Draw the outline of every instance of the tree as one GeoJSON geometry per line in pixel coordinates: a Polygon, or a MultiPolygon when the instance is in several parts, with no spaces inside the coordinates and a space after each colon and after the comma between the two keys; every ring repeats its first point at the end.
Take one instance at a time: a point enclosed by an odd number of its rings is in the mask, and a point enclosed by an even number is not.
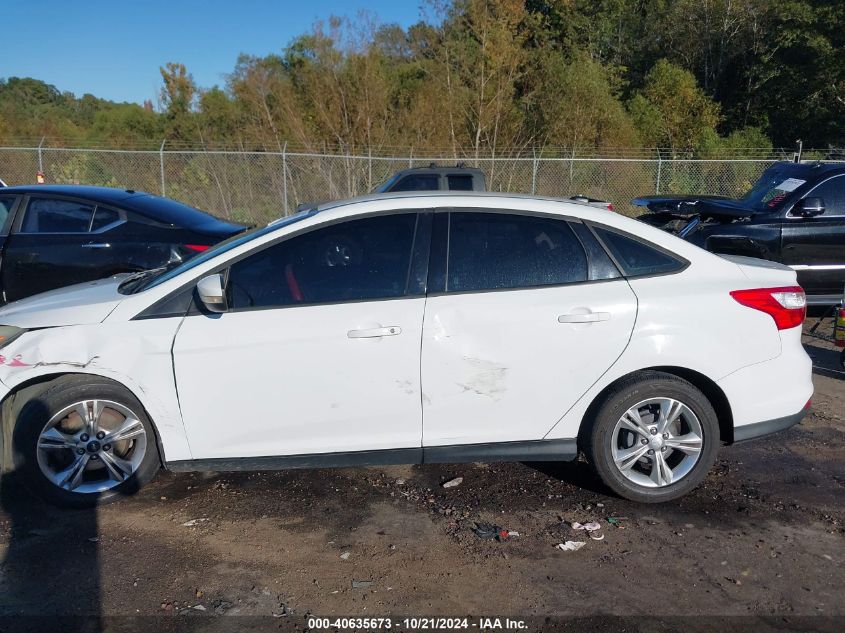
{"type": "Polygon", "coordinates": [[[187,141],[194,137],[194,124],[191,119],[191,114],[197,92],[197,88],[192,77],[181,63],[168,62],[165,66],[159,69],[163,82],[163,86],[160,92],[160,98],[166,122],[166,132],[168,137],[187,141]]]}
{"type": "Polygon", "coordinates": [[[644,88],[637,92],[629,103],[628,108],[642,140],[647,146],[671,148],[675,153],[692,151],[716,133],[716,127],[719,122],[719,106],[702,91],[691,72],[664,60],[659,60],[646,75],[644,88]]]}
{"type": "Polygon", "coordinates": [[[589,58],[585,53],[568,62],[559,51],[546,54],[540,63],[542,71],[538,73],[539,84],[533,97],[538,116],[535,126],[542,131],[541,145],[563,146],[569,148],[599,148],[636,146],[638,142],[637,133],[628,114],[619,99],[621,82],[618,71],[589,58]]]}

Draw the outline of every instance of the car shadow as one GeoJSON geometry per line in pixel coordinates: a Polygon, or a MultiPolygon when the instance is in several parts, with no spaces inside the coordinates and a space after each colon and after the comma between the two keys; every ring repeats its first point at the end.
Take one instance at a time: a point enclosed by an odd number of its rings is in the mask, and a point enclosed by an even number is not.
{"type": "MultiPolygon", "coordinates": [[[[13,470],[0,477],[0,517],[7,539],[5,555],[0,566],[0,629],[3,633],[42,631],[74,630],[94,633],[102,631],[101,604],[102,591],[100,566],[98,521],[96,508],[63,510],[49,504],[30,493],[23,483],[21,473],[13,470]]],[[[34,401],[32,406],[39,406],[40,402],[34,401]]]]}
{"type": "Polygon", "coordinates": [[[578,460],[572,461],[528,462],[523,462],[525,466],[532,468],[546,476],[572,485],[584,490],[605,496],[615,497],[616,495],[606,486],[600,480],[586,462],[578,460]]]}

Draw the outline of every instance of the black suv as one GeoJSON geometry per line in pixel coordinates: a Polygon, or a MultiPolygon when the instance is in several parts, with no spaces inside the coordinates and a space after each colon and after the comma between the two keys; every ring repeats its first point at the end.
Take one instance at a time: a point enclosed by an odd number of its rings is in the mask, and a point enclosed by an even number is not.
{"type": "Polygon", "coordinates": [[[397,172],[386,181],[374,189],[372,193],[381,193],[411,191],[486,191],[486,185],[484,173],[481,169],[467,167],[461,163],[453,167],[443,167],[432,163],[427,167],[411,168],[397,172]]]}
{"type": "Polygon", "coordinates": [[[806,292],[809,304],[828,305],[840,302],[845,286],[845,163],[802,163],[780,162],[767,169],[749,191],[739,200],[716,196],[653,196],[634,199],[633,205],[648,207],[649,212],[637,219],[672,232],[685,239],[715,253],[750,256],[783,263],[796,270],[799,282],[806,292]]]}

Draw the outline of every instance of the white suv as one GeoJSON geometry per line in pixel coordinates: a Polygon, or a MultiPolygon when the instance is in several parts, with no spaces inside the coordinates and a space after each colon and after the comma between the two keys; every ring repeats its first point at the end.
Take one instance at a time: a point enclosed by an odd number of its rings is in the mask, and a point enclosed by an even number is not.
{"type": "Polygon", "coordinates": [[[30,486],[57,504],[90,505],[133,492],[162,466],[174,470],[230,470],[496,460],[569,460],[584,452],[607,487],[629,499],[651,503],[678,498],[704,479],[720,445],[788,428],[805,416],[812,392],[811,364],[799,341],[806,301],[791,269],[760,260],[720,257],[643,223],[585,204],[520,196],[445,193],[397,194],[330,203],[227,240],[175,268],[110,278],[32,297],[0,309],[0,373],[4,436],[13,439],[4,468],[21,470],[30,486]]]}

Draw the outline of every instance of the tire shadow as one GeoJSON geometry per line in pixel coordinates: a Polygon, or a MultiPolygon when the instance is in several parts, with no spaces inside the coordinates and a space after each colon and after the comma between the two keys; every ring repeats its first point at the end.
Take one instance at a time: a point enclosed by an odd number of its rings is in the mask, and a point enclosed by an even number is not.
{"type": "Polygon", "coordinates": [[[588,464],[582,461],[573,461],[531,462],[523,462],[525,466],[532,468],[548,477],[570,484],[578,488],[585,490],[607,497],[619,498],[609,488],[605,486],[595,474],[588,464]]]}

